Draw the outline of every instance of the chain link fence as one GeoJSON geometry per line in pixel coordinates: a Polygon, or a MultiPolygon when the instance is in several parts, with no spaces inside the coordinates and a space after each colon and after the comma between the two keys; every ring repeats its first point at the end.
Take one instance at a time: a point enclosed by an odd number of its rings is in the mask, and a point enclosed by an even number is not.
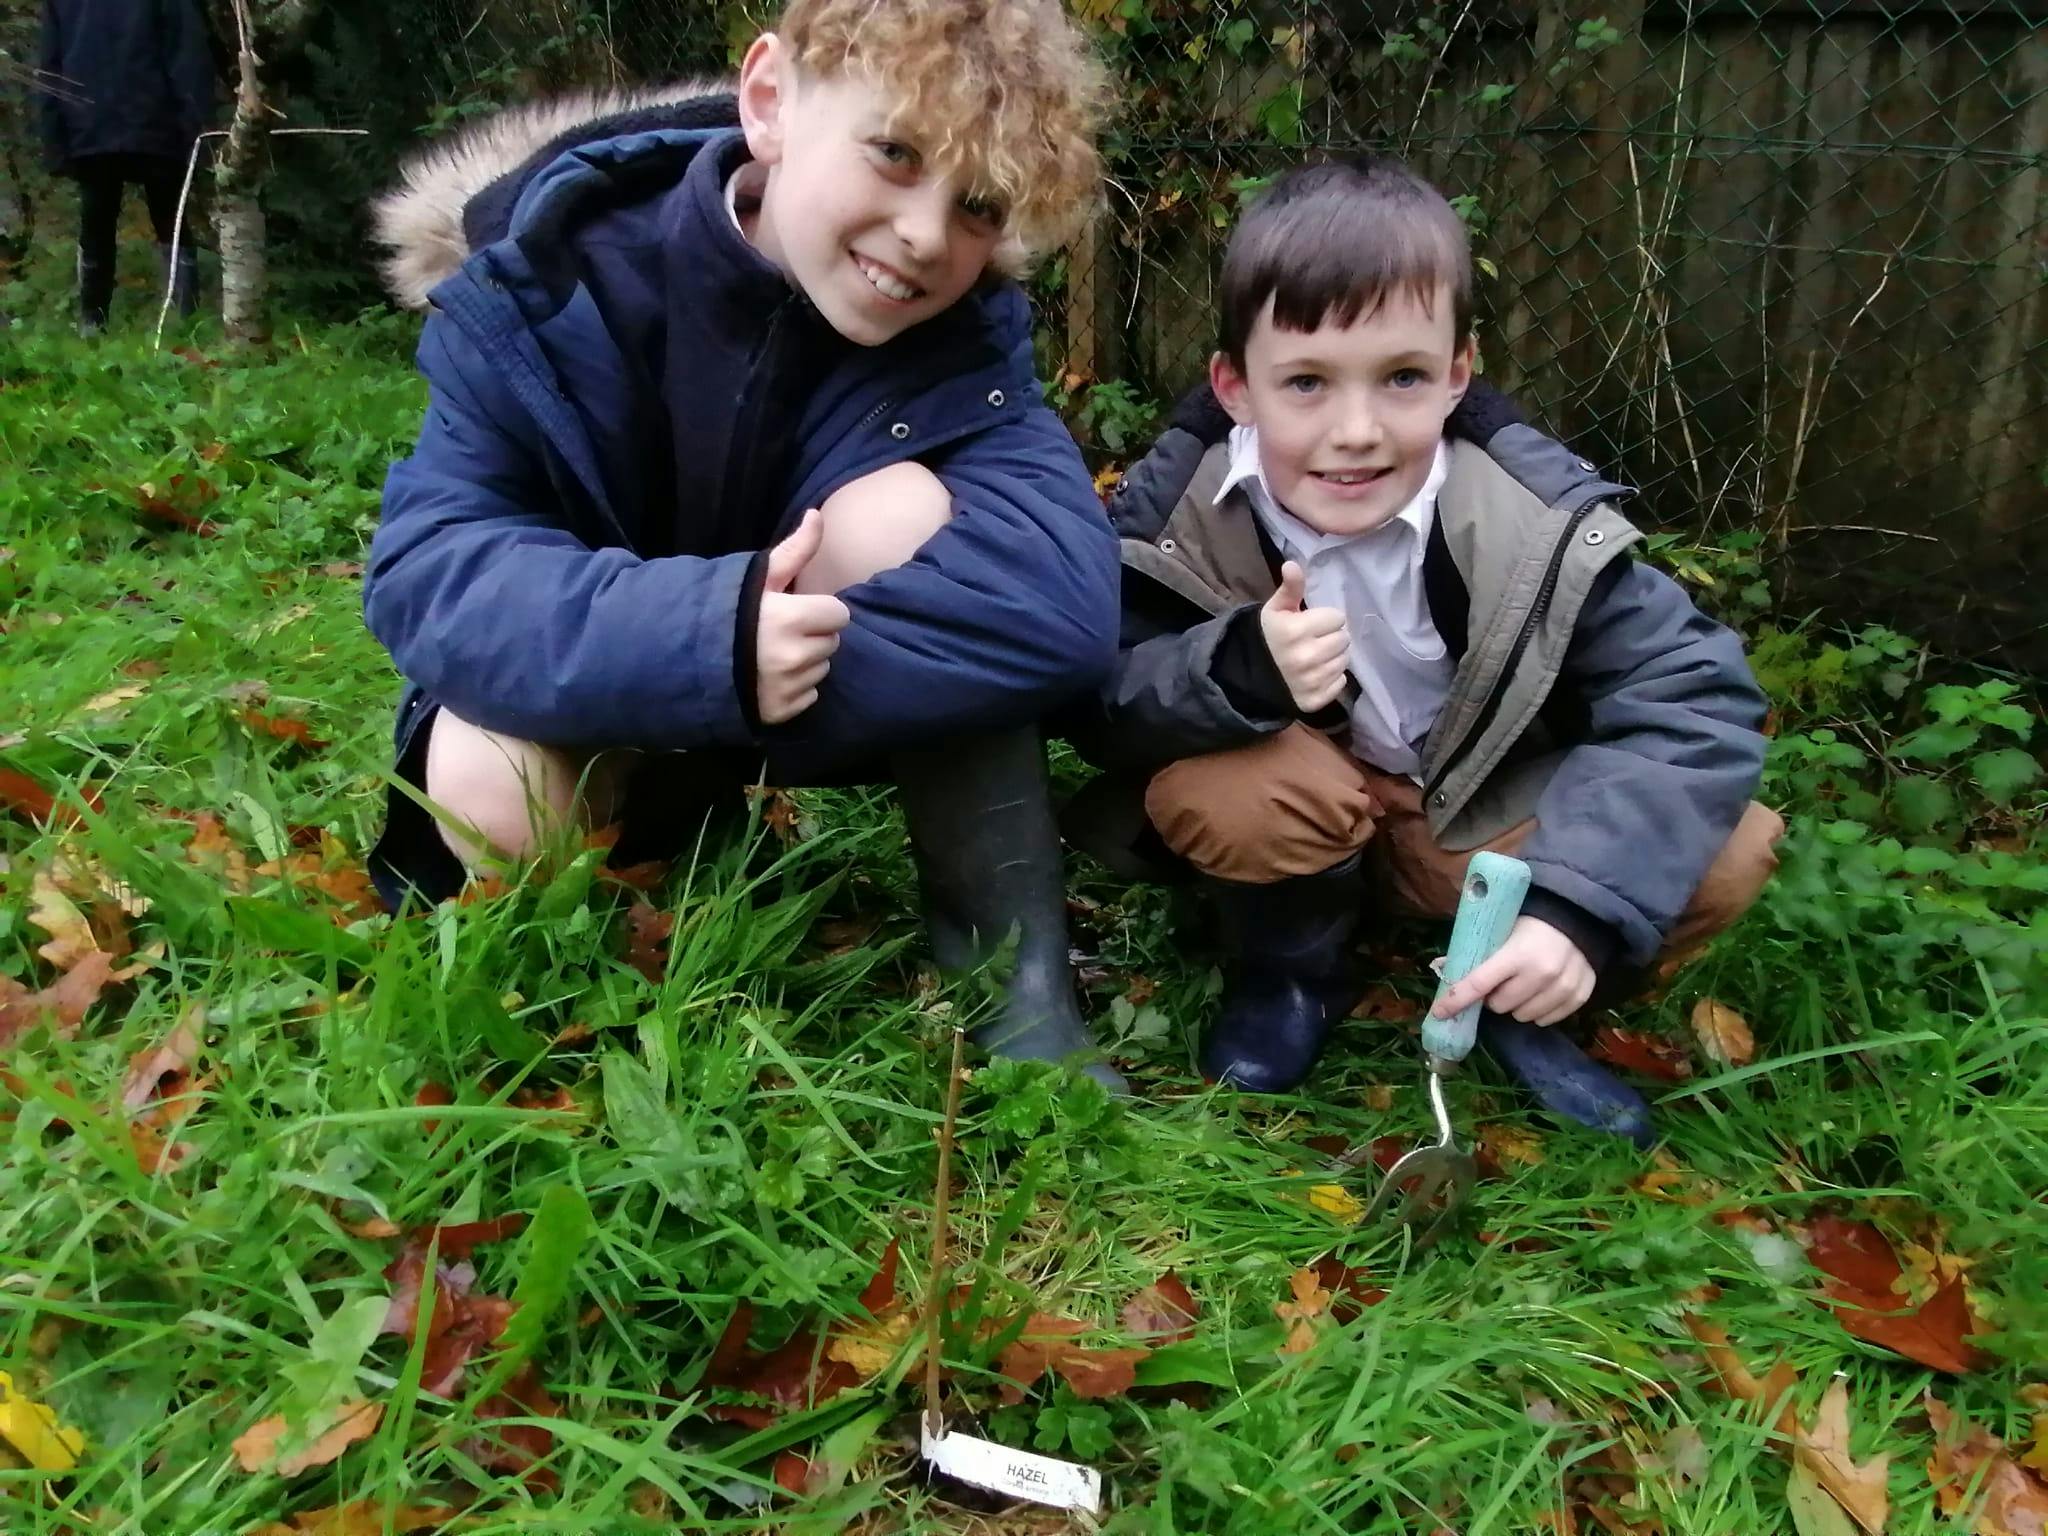
{"type": "MultiPolygon", "coordinates": [[[[1170,400],[1203,376],[1223,242],[1243,196],[1263,178],[1305,156],[1370,149],[1403,153],[1457,199],[1482,258],[1481,343],[1485,371],[1541,423],[1643,490],[1636,517],[1674,540],[1725,613],[1885,624],[1964,657],[2048,675],[2048,291],[2048,0],[1585,0],[1574,10],[1555,0],[1067,0],[1101,40],[1124,102],[1108,141],[1109,194],[1080,240],[1034,277],[1046,379],[1098,463],[1139,451],[1170,400]]],[[[339,152],[323,193],[358,201],[420,133],[509,99],[575,84],[625,84],[726,71],[775,7],[747,0],[429,0],[374,8],[328,6],[286,62],[296,120],[372,127],[369,148],[339,152]]]]}

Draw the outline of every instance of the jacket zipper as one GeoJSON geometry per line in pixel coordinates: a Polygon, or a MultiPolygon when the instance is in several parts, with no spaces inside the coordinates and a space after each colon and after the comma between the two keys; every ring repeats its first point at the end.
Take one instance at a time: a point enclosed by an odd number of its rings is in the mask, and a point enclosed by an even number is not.
{"type": "Polygon", "coordinates": [[[1503,666],[1480,711],[1454,751],[1423,790],[1423,800],[1427,805],[1452,773],[1484,735],[1511,684],[1522,657],[1547,612],[1560,576],[1566,555],[1579,527],[1598,503],[1592,500],[1571,514],[1554,547],[1542,585],[1503,666]]]}

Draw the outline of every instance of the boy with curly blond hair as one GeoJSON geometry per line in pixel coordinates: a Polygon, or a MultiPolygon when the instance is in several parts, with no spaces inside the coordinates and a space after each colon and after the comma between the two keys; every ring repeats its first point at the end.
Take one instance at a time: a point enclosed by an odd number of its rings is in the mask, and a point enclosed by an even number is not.
{"type": "Polygon", "coordinates": [[[621,821],[620,862],[677,850],[713,807],[753,783],[895,782],[900,789],[936,959],[963,970],[1016,939],[1006,1004],[980,1042],[1027,1058],[1072,1059],[1089,1045],[1069,977],[1058,851],[1036,721],[1060,700],[1100,683],[1116,654],[1118,551],[1084,465],[1033,379],[1028,306],[1011,276],[1060,241],[1097,195],[1103,75],[1057,0],[798,0],[747,50],[734,91],[692,82],[663,92],[549,103],[492,121],[424,157],[377,212],[400,299],[431,308],[418,355],[432,393],[415,453],[392,466],[365,586],[366,619],[407,680],[397,731],[397,777],[422,790],[440,817],[397,792],[372,866],[389,898],[448,896],[482,858],[529,855],[556,829],[621,821]]]}

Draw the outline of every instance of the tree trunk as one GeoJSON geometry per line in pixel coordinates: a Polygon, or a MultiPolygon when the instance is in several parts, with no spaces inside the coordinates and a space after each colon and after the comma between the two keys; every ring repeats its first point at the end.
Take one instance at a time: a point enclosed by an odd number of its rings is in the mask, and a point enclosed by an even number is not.
{"type": "Polygon", "coordinates": [[[268,128],[248,14],[240,0],[236,4],[239,33],[239,80],[234,118],[215,170],[216,190],[213,215],[222,273],[223,319],[228,340],[233,345],[251,347],[268,341],[265,222],[258,196],[268,167],[268,128]]]}

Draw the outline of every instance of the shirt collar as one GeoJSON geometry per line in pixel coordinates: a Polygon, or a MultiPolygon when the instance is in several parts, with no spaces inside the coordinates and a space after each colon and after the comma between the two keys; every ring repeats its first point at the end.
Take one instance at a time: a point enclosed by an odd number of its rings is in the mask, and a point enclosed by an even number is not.
{"type": "Polygon", "coordinates": [[[1439,440],[1429,474],[1420,490],[1387,524],[1360,535],[1324,535],[1302,523],[1273,497],[1263,474],[1256,426],[1234,425],[1228,439],[1229,467],[1214,499],[1218,504],[1235,487],[1245,484],[1258,509],[1273,517],[1292,533],[1305,548],[1312,549],[1371,537],[1394,522],[1403,522],[1418,535],[1428,534],[1433,517],[1436,501],[1449,471],[1446,445],[1439,440]]]}

